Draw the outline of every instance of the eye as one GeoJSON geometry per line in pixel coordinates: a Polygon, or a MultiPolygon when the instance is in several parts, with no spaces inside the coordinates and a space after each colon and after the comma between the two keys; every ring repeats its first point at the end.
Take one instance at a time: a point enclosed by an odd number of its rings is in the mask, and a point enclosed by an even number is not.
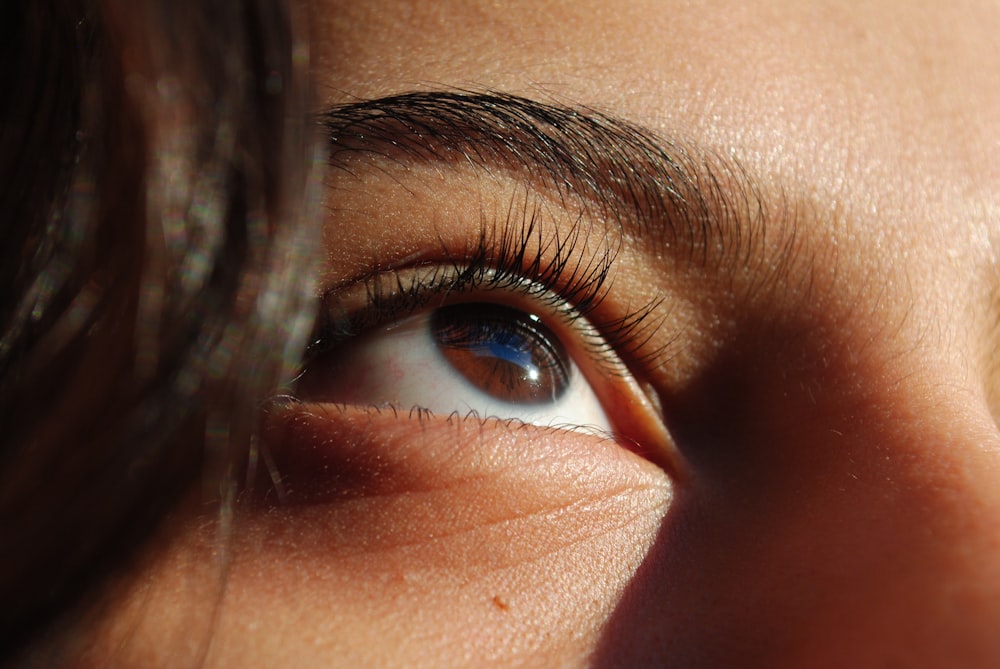
{"type": "Polygon", "coordinates": [[[300,400],[359,406],[391,407],[396,413],[425,408],[438,416],[469,415],[596,433],[676,471],[674,448],[656,397],[633,374],[625,358],[636,363],[636,353],[659,327],[658,300],[636,303],[612,290],[616,253],[605,238],[589,241],[586,225],[579,224],[562,234],[544,228],[532,214],[522,221],[513,218],[482,231],[471,244],[427,249],[429,257],[412,256],[408,266],[371,271],[329,288],[323,297],[317,330],[294,389],[300,400]]]}
{"type": "Polygon", "coordinates": [[[608,432],[612,430],[598,397],[572,356],[576,345],[561,340],[558,327],[549,327],[542,316],[497,303],[483,301],[452,304],[434,308],[386,325],[371,328],[313,359],[299,379],[298,392],[302,399],[356,404],[387,404],[402,408],[419,407],[441,414],[474,412],[483,417],[510,418],[537,425],[569,427],[608,432]]]}

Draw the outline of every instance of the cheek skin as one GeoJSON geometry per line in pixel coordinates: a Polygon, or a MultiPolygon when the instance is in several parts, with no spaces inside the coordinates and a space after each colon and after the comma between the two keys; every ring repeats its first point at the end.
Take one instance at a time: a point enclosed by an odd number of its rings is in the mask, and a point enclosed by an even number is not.
{"type": "MultiPolygon", "coordinates": [[[[583,664],[596,646],[601,627],[651,545],[673,493],[662,471],[612,442],[586,435],[500,423],[411,417],[321,405],[298,405],[268,417],[265,439],[284,478],[284,506],[269,506],[274,491],[258,494],[253,510],[240,514],[230,548],[232,559],[205,666],[394,666],[425,667],[583,664]]],[[[134,619],[104,626],[103,650],[125,643],[113,658],[122,666],[177,666],[176,649],[169,659],[149,654],[166,638],[195,637],[189,621],[203,620],[219,587],[209,568],[217,545],[214,522],[191,521],[151,570],[151,586],[134,589],[125,599],[146,601],[142,607],[128,607],[134,619]],[[170,618],[150,614],[158,609],[175,612],[170,618]]]]}

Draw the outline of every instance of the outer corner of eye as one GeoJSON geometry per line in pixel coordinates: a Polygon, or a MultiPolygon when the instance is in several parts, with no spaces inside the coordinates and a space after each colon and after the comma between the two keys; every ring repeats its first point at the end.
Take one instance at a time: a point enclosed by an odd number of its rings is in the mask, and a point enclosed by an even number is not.
{"type": "Polygon", "coordinates": [[[674,439],[667,426],[655,389],[640,383],[630,372],[623,372],[610,383],[613,387],[608,393],[604,402],[611,414],[617,438],[626,441],[631,449],[664,469],[669,476],[676,481],[686,478],[687,467],[674,439]]]}

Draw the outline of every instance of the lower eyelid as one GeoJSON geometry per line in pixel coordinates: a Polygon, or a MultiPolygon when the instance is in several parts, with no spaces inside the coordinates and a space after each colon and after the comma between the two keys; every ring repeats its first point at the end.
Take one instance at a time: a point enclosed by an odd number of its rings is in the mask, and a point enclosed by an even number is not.
{"type": "Polygon", "coordinates": [[[623,449],[609,448],[607,438],[499,420],[411,414],[384,409],[325,404],[295,403],[273,408],[264,419],[261,448],[266,451],[269,467],[261,467],[254,483],[253,497],[266,506],[329,504],[363,498],[390,497],[491,479],[522,480],[521,485],[543,485],[537,478],[543,470],[549,479],[565,474],[567,465],[584,472],[570,478],[579,486],[619,486],[626,480],[607,480],[598,464],[604,462],[637,475],[651,466],[623,449]]]}

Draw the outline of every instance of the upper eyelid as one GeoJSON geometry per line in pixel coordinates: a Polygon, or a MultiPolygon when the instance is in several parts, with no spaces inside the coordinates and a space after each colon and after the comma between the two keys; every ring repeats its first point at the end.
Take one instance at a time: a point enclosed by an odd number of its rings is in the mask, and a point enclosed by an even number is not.
{"type": "Polygon", "coordinates": [[[503,214],[480,211],[478,230],[465,235],[465,244],[449,245],[439,238],[439,246],[411,256],[401,263],[370,270],[327,289],[322,297],[325,303],[353,285],[381,288],[376,279],[394,276],[393,271],[405,268],[411,273],[422,273],[429,281],[437,271],[450,270],[449,283],[459,290],[463,284],[482,285],[488,272],[490,287],[525,289],[525,279],[557,295],[583,316],[588,316],[603,300],[610,287],[612,268],[621,249],[620,242],[612,243],[607,236],[601,236],[596,244],[591,243],[590,222],[579,216],[567,229],[552,222],[544,215],[540,203],[527,193],[513,193],[503,214]]]}
{"type": "MultiPolygon", "coordinates": [[[[319,336],[311,347],[311,356],[382,323],[407,317],[448,294],[481,294],[485,292],[517,294],[534,303],[535,310],[543,309],[551,318],[563,321],[562,327],[575,330],[579,336],[587,340],[587,347],[600,364],[609,361],[609,350],[615,350],[614,361],[620,360],[619,343],[640,329],[643,319],[651,309],[631,311],[588,329],[578,327],[578,319],[587,320],[608,294],[607,280],[613,256],[598,254],[568,271],[569,263],[561,255],[574,255],[576,242],[569,241],[559,246],[557,256],[546,263],[533,257],[525,248],[530,245],[530,233],[521,228],[520,235],[515,236],[516,223],[508,221],[494,243],[482,236],[479,249],[470,257],[446,259],[431,265],[422,263],[410,268],[390,270],[368,275],[324,293],[319,336]],[[528,257],[522,268],[518,263],[528,257]]],[[[601,364],[611,372],[614,364],[601,364]]]]}

